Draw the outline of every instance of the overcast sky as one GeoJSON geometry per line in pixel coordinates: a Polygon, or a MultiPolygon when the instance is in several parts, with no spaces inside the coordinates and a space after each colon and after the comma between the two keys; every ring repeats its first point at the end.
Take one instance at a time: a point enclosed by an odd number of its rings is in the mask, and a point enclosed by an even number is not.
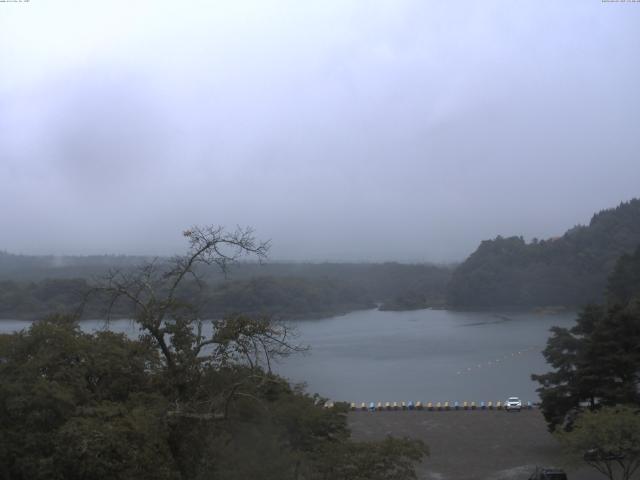
{"type": "Polygon", "coordinates": [[[103,1],[32,0],[28,3],[0,3],[0,250],[27,254],[176,253],[185,248],[180,232],[192,224],[252,225],[261,239],[271,238],[273,259],[447,261],[464,259],[481,240],[501,234],[543,238],[558,235],[578,223],[587,223],[594,212],[640,195],[640,3],[593,0],[561,1],[344,1],[103,1]]]}

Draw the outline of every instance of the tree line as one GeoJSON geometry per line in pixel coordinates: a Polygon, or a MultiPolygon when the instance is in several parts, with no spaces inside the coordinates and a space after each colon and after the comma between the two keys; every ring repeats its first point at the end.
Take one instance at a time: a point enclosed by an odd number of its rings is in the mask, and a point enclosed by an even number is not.
{"type": "MultiPolygon", "coordinates": [[[[338,264],[328,263],[314,264],[238,262],[227,276],[208,266],[203,266],[198,284],[188,278],[180,285],[182,296],[198,306],[203,316],[210,318],[219,318],[225,315],[238,312],[273,315],[282,318],[316,318],[345,313],[356,310],[374,308],[382,303],[386,309],[410,309],[444,305],[445,289],[453,267],[424,264],[338,264]]],[[[22,262],[26,262],[22,277],[0,280],[0,318],[27,319],[40,318],[50,312],[76,313],[82,305],[84,318],[102,318],[105,304],[95,297],[89,302],[85,302],[85,293],[90,290],[93,279],[104,277],[111,270],[134,273],[136,268],[124,257],[116,257],[112,264],[109,257],[70,258],[65,267],[44,267],[49,260],[41,259],[40,269],[33,269],[33,258],[4,254],[4,271],[0,260],[0,277],[7,275],[22,262]]],[[[139,258],[139,262],[167,266],[170,259],[139,258]]],[[[126,318],[130,312],[122,307],[116,314],[126,318]]]]}
{"type": "Polygon", "coordinates": [[[447,299],[449,306],[467,308],[568,306],[580,307],[589,303],[598,303],[602,301],[608,275],[612,272],[620,255],[631,253],[640,243],[640,199],[633,199],[612,209],[604,210],[594,215],[588,226],[576,226],[560,237],[544,240],[534,239],[528,243],[521,237],[501,237],[485,241],[454,271],[448,289],[447,299]]]}
{"type": "MultiPolygon", "coordinates": [[[[405,310],[432,307],[465,308],[486,308],[507,307],[524,308],[558,306],[574,308],[602,301],[607,279],[619,257],[632,251],[640,242],[640,199],[635,199],[594,215],[588,226],[576,226],[557,238],[527,242],[521,237],[501,237],[485,241],[460,265],[407,264],[392,263],[348,263],[238,262],[230,278],[214,268],[203,268],[201,279],[205,287],[182,285],[193,292],[192,301],[198,302],[206,315],[217,316],[234,311],[251,311],[298,318],[326,316],[379,305],[385,310],[405,310]]],[[[167,263],[170,259],[120,256],[59,257],[30,257],[0,252],[0,318],[37,318],[46,312],[74,309],[79,303],[78,292],[86,290],[92,279],[106,274],[109,270],[132,271],[141,262],[167,263]]],[[[89,306],[87,311],[95,318],[99,309],[89,306]]]]}

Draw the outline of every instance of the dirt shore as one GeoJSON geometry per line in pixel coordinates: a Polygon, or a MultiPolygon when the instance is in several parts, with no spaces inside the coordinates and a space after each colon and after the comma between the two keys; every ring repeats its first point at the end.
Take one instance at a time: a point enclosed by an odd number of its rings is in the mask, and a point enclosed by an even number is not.
{"type": "Polygon", "coordinates": [[[562,468],[567,472],[569,480],[601,480],[605,477],[588,467],[581,465],[569,465],[556,440],[547,430],[542,414],[537,410],[507,413],[503,411],[469,411],[410,411],[350,412],[349,422],[354,438],[361,440],[381,439],[388,435],[422,439],[429,446],[431,454],[418,468],[418,478],[426,480],[527,480],[536,466],[562,468]]]}

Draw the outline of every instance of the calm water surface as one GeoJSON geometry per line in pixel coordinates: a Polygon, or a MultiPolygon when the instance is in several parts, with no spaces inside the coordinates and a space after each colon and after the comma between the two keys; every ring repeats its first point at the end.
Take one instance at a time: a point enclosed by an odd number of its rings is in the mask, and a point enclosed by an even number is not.
{"type": "Polygon", "coordinates": [[[497,401],[513,395],[519,396],[524,400],[538,400],[535,390],[538,385],[530,380],[530,373],[545,373],[549,369],[542,354],[551,325],[568,326],[574,324],[575,314],[539,315],[528,313],[509,313],[503,314],[425,310],[406,312],[382,312],[374,310],[356,312],[343,316],[317,321],[295,321],[302,342],[311,346],[309,355],[288,359],[279,365],[278,372],[294,381],[307,381],[309,390],[333,399],[359,402],[380,401],[497,401]]]}
{"type": "MultiPolygon", "coordinates": [[[[309,353],[292,357],[279,362],[274,369],[294,382],[306,382],[309,390],[332,399],[360,402],[381,401],[498,401],[514,394],[525,400],[537,401],[536,384],[530,380],[530,373],[544,373],[548,368],[541,353],[553,325],[572,326],[576,314],[541,315],[522,313],[457,312],[437,310],[423,310],[407,312],[384,312],[369,310],[326,319],[290,322],[298,328],[298,342],[311,346],[309,353]]],[[[134,336],[138,328],[127,320],[111,322],[110,329],[134,336]]],[[[28,322],[4,320],[0,322],[0,332],[16,331],[29,326],[28,322]]],[[[104,328],[103,321],[89,321],[82,324],[83,330],[92,331],[104,328]]]]}

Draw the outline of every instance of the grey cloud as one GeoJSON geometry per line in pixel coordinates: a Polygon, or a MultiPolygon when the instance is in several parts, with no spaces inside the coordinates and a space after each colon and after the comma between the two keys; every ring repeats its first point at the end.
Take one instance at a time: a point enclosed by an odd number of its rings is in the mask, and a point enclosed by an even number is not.
{"type": "Polygon", "coordinates": [[[304,2],[195,2],[187,9],[178,9],[173,2],[139,2],[129,10],[117,3],[104,4],[100,13],[64,1],[53,6],[31,3],[28,10],[0,10],[0,41],[9,46],[0,53],[0,109],[0,202],[11,207],[0,210],[0,220],[8,227],[0,240],[0,248],[28,253],[171,253],[181,249],[180,230],[194,223],[248,224],[274,243],[272,257],[287,259],[421,260],[446,261],[463,259],[481,239],[501,234],[543,237],[557,235],[577,222],[587,222],[593,212],[638,195],[640,126],[640,65],[636,60],[640,39],[640,7],[586,2],[304,2]]]}

